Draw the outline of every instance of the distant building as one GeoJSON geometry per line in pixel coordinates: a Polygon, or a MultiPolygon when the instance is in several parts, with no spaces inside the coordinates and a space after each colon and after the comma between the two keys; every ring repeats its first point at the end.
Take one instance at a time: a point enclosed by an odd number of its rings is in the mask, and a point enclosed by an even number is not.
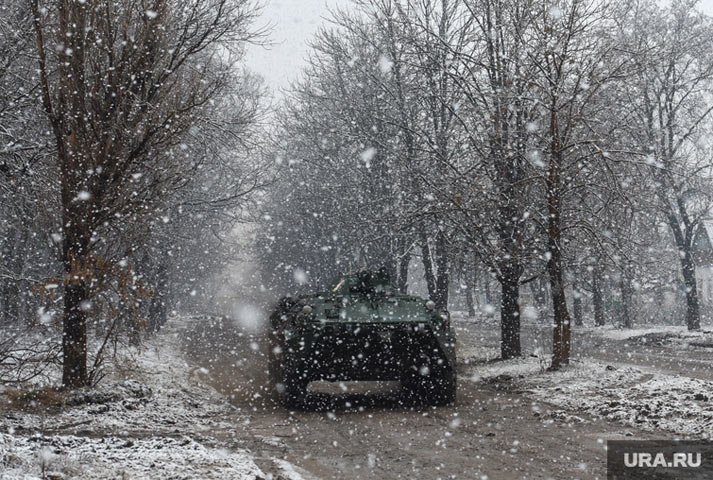
{"type": "Polygon", "coordinates": [[[700,223],[693,242],[693,253],[696,270],[697,287],[700,299],[702,303],[709,306],[713,306],[713,219],[705,219],[700,223]]]}

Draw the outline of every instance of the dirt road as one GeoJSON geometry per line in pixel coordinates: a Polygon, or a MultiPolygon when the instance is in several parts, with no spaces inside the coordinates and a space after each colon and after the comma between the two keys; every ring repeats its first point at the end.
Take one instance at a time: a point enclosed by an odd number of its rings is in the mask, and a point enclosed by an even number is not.
{"type": "MultiPolygon", "coordinates": [[[[272,400],[267,389],[265,343],[260,336],[241,333],[229,320],[204,320],[195,322],[184,338],[188,357],[203,374],[206,382],[229,397],[238,410],[232,432],[214,432],[216,436],[236,446],[246,447],[256,454],[258,465],[274,478],[364,479],[550,479],[605,479],[605,441],[630,435],[648,439],[652,435],[600,420],[570,423],[546,404],[534,402],[520,393],[492,384],[479,383],[466,379],[468,365],[459,364],[460,378],[457,404],[448,407],[428,408],[408,406],[397,391],[319,393],[311,393],[312,411],[287,411],[272,400]]],[[[458,331],[461,342],[478,341],[484,330],[461,325],[458,331]]],[[[531,347],[533,336],[524,342],[531,347]]]]}

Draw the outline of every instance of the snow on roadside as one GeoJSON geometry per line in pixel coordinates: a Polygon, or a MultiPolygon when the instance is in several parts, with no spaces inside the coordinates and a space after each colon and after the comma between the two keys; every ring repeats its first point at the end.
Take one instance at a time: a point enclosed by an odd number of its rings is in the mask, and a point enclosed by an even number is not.
{"type": "Polygon", "coordinates": [[[686,326],[680,325],[675,326],[667,325],[653,325],[641,328],[637,328],[627,329],[609,325],[600,327],[579,327],[579,331],[585,331],[594,335],[613,340],[626,340],[642,338],[666,338],[684,340],[704,339],[713,335],[713,331],[707,326],[698,331],[689,331],[686,326]]]}
{"type": "Polygon", "coordinates": [[[273,458],[272,460],[275,464],[280,470],[285,480],[316,480],[316,477],[312,476],[310,473],[299,467],[283,459],[273,458]]]}
{"type": "Polygon", "coordinates": [[[713,438],[713,382],[679,376],[645,373],[635,367],[623,367],[614,369],[598,362],[577,362],[564,371],[529,379],[526,387],[534,390],[536,398],[574,412],[586,413],[650,431],[663,430],[690,437],[713,438]]]}
{"type": "Polygon", "coordinates": [[[664,333],[679,334],[684,332],[686,328],[685,326],[675,326],[665,325],[659,326],[653,326],[642,328],[635,328],[627,329],[611,325],[605,325],[607,326],[579,328],[601,337],[613,340],[626,340],[633,337],[641,336],[653,333],[664,333]]]}
{"type": "MultiPolygon", "coordinates": [[[[502,362],[492,362],[471,367],[466,377],[473,381],[489,381],[509,382],[520,391],[533,398],[566,410],[568,414],[586,414],[654,432],[666,431],[686,437],[713,439],[713,382],[685,377],[647,373],[635,367],[614,367],[589,359],[574,362],[567,368],[557,372],[546,372],[538,358],[528,357],[502,362]]],[[[558,416],[564,412],[551,412],[551,416],[558,416]]]]}
{"type": "Polygon", "coordinates": [[[475,368],[469,369],[467,378],[472,381],[476,382],[481,381],[492,382],[496,380],[511,380],[517,378],[528,378],[538,374],[543,373],[547,366],[537,357],[529,356],[527,357],[520,357],[508,360],[491,360],[486,363],[476,364],[475,368]]]}
{"type": "Polygon", "coordinates": [[[170,328],[153,338],[139,351],[117,363],[97,389],[77,391],[65,396],[65,404],[59,411],[49,412],[33,409],[29,411],[0,407],[0,478],[29,479],[40,478],[43,464],[56,473],[55,478],[138,478],[217,478],[253,479],[264,477],[248,452],[241,450],[228,450],[211,436],[213,431],[230,431],[231,424],[224,415],[236,413],[224,398],[200,382],[201,370],[189,369],[180,351],[181,322],[177,318],[170,328]]]}
{"type": "Polygon", "coordinates": [[[3,458],[3,465],[0,469],[0,476],[6,480],[25,480],[41,478],[43,470],[49,479],[80,478],[87,480],[103,480],[107,478],[136,479],[181,479],[210,478],[253,479],[263,477],[262,473],[249,456],[242,452],[207,447],[188,437],[180,438],[159,437],[142,439],[132,439],[113,437],[91,438],[68,435],[58,436],[46,436],[38,434],[30,437],[15,437],[0,433],[0,454],[3,458]]]}

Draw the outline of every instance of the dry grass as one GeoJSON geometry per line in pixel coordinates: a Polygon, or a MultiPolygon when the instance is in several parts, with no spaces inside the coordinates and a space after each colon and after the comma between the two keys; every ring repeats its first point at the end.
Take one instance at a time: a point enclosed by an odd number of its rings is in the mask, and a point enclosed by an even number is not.
{"type": "Polygon", "coordinates": [[[0,452],[0,466],[7,468],[12,468],[20,465],[23,463],[22,458],[15,454],[11,452],[5,451],[7,452],[0,452]]]}
{"type": "Polygon", "coordinates": [[[2,410],[43,411],[59,409],[64,403],[65,399],[65,390],[55,387],[48,387],[34,388],[22,387],[24,388],[10,389],[5,390],[4,395],[2,410]]]}

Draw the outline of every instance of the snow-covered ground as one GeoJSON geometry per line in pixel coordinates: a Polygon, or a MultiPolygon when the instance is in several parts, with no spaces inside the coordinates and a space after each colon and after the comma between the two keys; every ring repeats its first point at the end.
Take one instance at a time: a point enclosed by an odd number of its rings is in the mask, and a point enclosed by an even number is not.
{"type": "MultiPolygon", "coordinates": [[[[380,407],[368,412],[290,413],[276,406],[255,404],[242,376],[234,370],[248,368],[238,361],[235,338],[212,323],[208,331],[219,330],[217,343],[201,336],[201,319],[176,319],[160,334],[114,364],[99,388],[61,395],[62,406],[49,406],[8,404],[9,390],[0,395],[0,479],[151,479],[302,479],[330,478],[347,469],[340,455],[353,454],[357,465],[361,454],[368,460],[375,449],[383,451],[385,469],[406,475],[414,465],[397,463],[403,458],[422,459],[418,479],[440,470],[443,459],[429,450],[434,443],[447,440],[459,450],[458,466],[451,466],[457,477],[469,468],[466,456],[474,438],[478,438],[485,457],[503,448],[498,442],[508,432],[547,428],[557,445],[574,431],[596,438],[650,435],[657,437],[713,438],[713,374],[685,369],[709,361],[708,345],[713,339],[711,328],[693,334],[680,327],[649,328],[633,331],[588,328],[575,331],[581,352],[567,369],[550,373],[546,341],[550,329],[531,326],[523,330],[524,357],[509,361],[493,361],[499,355],[495,324],[459,321],[460,398],[455,406],[432,413],[451,427],[451,415],[474,431],[445,431],[418,410],[380,407]],[[403,441],[413,441],[412,428],[417,429],[429,448],[401,451],[403,441]],[[191,358],[183,351],[188,337],[205,348],[191,358]],[[676,366],[664,363],[665,370],[645,358],[669,357],[676,366]],[[370,432],[357,449],[353,435],[360,431],[370,432]],[[345,449],[341,454],[331,454],[318,445],[345,449]],[[405,436],[394,433],[395,426],[404,426],[405,436]],[[220,381],[222,395],[209,387],[220,381]],[[242,395],[233,395],[241,385],[247,389],[242,395]],[[676,354],[690,362],[682,367],[676,354]],[[225,385],[225,380],[234,377],[236,382],[225,385]],[[586,355],[605,352],[595,359],[586,355]]],[[[537,467],[546,472],[558,471],[545,463],[511,457],[510,462],[525,472],[537,467]]],[[[380,467],[367,461],[360,478],[377,478],[380,467]]],[[[586,463],[597,466],[598,445],[589,446],[586,463]]],[[[497,477],[497,469],[486,461],[476,467],[497,477]]],[[[526,448],[535,449],[541,438],[526,448]]]]}
{"type": "Polygon", "coordinates": [[[680,343],[700,341],[713,341],[713,331],[705,327],[697,331],[689,331],[686,326],[658,326],[650,325],[645,327],[641,327],[628,329],[608,325],[600,327],[579,327],[577,331],[590,333],[605,338],[615,340],[620,340],[635,339],[640,342],[645,342],[649,339],[669,339],[673,342],[677,341],[680,343]]]}
{"type": "MultiPolygon", "coordinates": [[[[482,356],[483,351],[468,349],[466,354],[471,355],[466,377],[469,381],[501,384],[535,399],[552,405],[558,409],[550,412],[551,416],[584,421],[578,414],[615,421],[625,425],[653,432],[665,432],[688,438],[713,439],[713,381],[689,377],[684,374],[664,374],[651,367],[628,365],[624,362],[605,363],[592,358],[580,357],[572,361],[570,366],[558,372],[547,371],[549,355],[532,355],[508,361],[493,361],[493,350],[482,356]],[[481,362],[475,360],[480,352],[481,362]]],[[[712,331],[689,332],[683,327],[651,327],[644,329],[629,330],[613,329],[591,329],[589,333],[608,340],[620,341],[623,345],[642,345],[680,349],[707,349],[713,338],[712,331]]],[[[666,355],[666,351],[651,350],[651,355],[666,355]]],[[[626,352],[621,356],[626,359],[626,352]]]]}
{"type": "Polygon", "coordinates": [[[81,437],[70,435],[35,435],[28,437],[0,434],[0,451],[3,457],[3,464],[0,468],[0,477],[4,479],[63,479],[75,478],[104,480],[109,478],[126,479],[184,479],[207,478],[246,479],[262,478],[262,474],[249,455],[243,452],[206,446],[187,436],[180,438],[157,436],[141,439],[126,437],[108,436],[99,438],[81,437]]]}
{"type": "Polygon", "coordinates": [[[38,405],[28,405],[24,410],[6,404],[1,407],[2,417],[0,425],[0,478],[7,480],[45,478],[59,479],[80,478],[84,479],[209,478],[244,479],[266,478],[255,464],[250,452],[221,445],[210,436],[211,431],[229,429],[231,424],[225,421],[225,415],[233,410],[226,400],[200,383],[201,369],[189,368],[180,353],[178,339],[181,329],[181,322],[176,321],[170,329],[150,341],[139,351],[117,363],[96,390],[79,391],[62,397],[64,406],[47,411],[38,405]]]}

